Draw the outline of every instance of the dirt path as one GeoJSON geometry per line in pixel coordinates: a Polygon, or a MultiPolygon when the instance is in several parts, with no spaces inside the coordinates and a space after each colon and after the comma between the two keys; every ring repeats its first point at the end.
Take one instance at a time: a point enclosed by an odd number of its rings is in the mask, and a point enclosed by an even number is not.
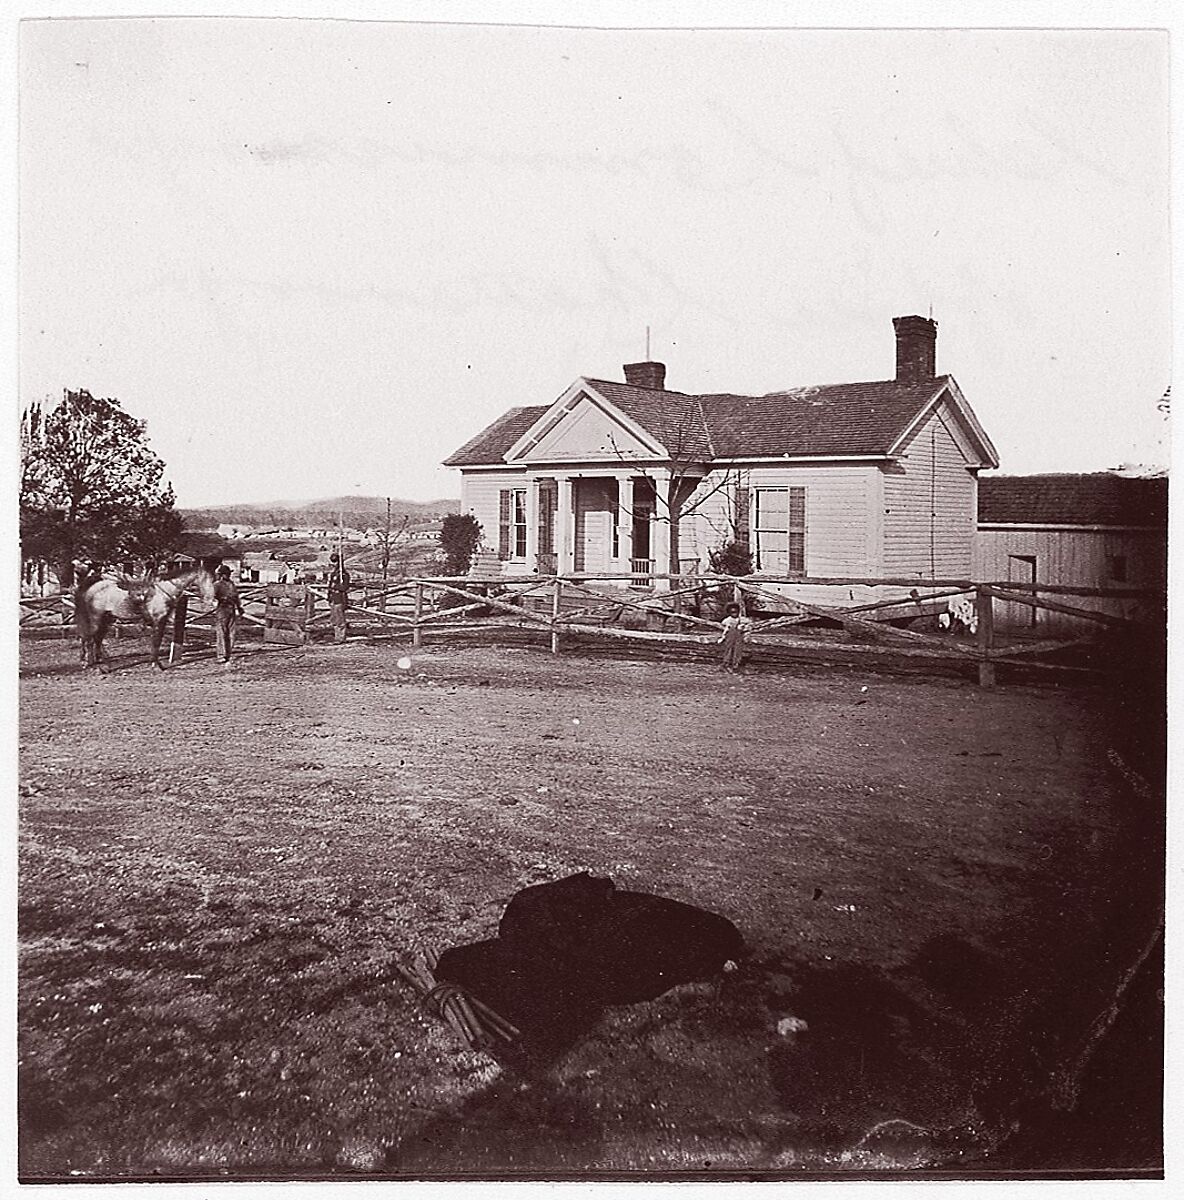
{"type": "Polygon", "coordinates": [[[1039,1109],[1153,925],[1154,886],[1131,895],[1130,807],[1106,762],[1107,721],[1089,690],[1011,687],[985,692],[959,681],[815,670],[731,679],[702,664],[642,664],[512,649],[425,649],[405,676],[391,644],[281,649],[249,645],[229,668],[197,655],[164,675],[134,664],[104,677],[78,674],[71,644],[45,641],[22,646],[21,957],[21,1163],[25,1176],[337,1171],[432,1172],[838,1169],[961,1162],[988,1152],[1026,1103],[1039,1109]],[[717,910],[743,929],[752,957],[720,986],[679,988],[650,1004],[616,1010],[545,1079],[526,1084],[452,1042],[391,977],[390,957],[424,941],[447,945],[488,937],[514,890],[581,869],[717,910]],[[784,1017],[806,1021],[807,1033],[779,1035],[784,1017]]]}

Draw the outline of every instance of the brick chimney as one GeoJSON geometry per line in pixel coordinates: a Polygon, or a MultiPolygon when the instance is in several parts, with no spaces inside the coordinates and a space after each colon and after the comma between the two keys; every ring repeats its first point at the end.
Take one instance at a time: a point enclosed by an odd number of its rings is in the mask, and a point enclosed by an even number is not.
{"type": "Polygon", "coordinates": [[[648,361],[624,365],[623,370],[627,384],[637,387],[659,390],[664,390],[665,373],[666,368],[664,363],[648,361]]]}
{"type": "Polygon", "coordinates": [[[896,380],[900,382],[920,382],[934,378],[936,373],[936,338],[937,324],[933,319],[911,315],[893,318],[893,322],[896,338],[896,380]]]}

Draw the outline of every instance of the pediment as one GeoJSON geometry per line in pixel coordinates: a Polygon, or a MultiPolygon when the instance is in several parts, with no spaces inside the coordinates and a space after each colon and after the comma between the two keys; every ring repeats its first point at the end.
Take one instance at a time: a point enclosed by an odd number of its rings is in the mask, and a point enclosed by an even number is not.
{"type": "Polygon", "coordinates": [[[632,461],[660,456],[663,449],[656,443],[647,441],[604,401],[583,390],[570,398],[566,404],[548,414],[541,426],[532,431],[531,444],[519,447],[509,457],[514,461],[533,463],[557,461],[632,461]]]}

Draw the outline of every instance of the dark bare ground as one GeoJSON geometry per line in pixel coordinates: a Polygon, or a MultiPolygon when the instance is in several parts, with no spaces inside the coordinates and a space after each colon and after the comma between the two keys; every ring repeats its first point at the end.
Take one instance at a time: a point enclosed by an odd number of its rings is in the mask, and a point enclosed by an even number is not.
{"type": "Polygon", "coordinates": [[[20,1164],[24,1178],[368,1173],[381,1175],[857,1171],[939,1167],[983,1176],[1000,1169],[1154,1172],[1161,1162],[1157,1091],[1138,1056],[1088,1048],[1100,1028],[1143,1050],[1159,1035],[1154,952],[1125,992],[1143,1003],[1109,1007],[1152,938],[1161,914],[1160,815],[1134,799],[1105,757],[1116,732],[1099,693],[1087,688],[1009,686],[984,692],[966,681],[811,668],[730,679],[703,663],[640,663],[512,648],[425,648],[401,681],[393,644],[287,649],[249,645],[228,669],[199,654],[164,675],[136,662],[134,642],[111,647],[127,664],[106,677],[78,673],[73,643],[43,640],[22,646],[19,1068],[20,1164]],[[391,958],[428,941],[444,946],[488,936],[514,890],[582,868],[718,911],[741,926],[751,951],[738,973],[611,1013],[544,1077],[526,1080],[461,1047],[419,1009],[391,972],[391,958]],[[787,1016],[809,1027],[787,1037],[777,1031],[787,1016]]]}

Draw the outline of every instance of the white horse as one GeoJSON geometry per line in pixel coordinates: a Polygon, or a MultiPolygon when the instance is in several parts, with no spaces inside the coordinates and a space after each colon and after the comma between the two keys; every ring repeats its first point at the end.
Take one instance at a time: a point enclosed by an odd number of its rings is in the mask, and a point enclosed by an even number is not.
{"type": "Polygon", "coordinates": [[[152,632],[152,663],[159,669],[165,669],[159,654],[167,625],[182,592],[194,585],[206,604],[214,601],[214,580],[208,570],[201,568],[164,580],[114,578],[102,578],[82,588],[75,598],[75,621],[82,643],[84,667],[97,666],[103,662],[103,641],[112,624],[118,619],[142,621],[152,632]]]}

